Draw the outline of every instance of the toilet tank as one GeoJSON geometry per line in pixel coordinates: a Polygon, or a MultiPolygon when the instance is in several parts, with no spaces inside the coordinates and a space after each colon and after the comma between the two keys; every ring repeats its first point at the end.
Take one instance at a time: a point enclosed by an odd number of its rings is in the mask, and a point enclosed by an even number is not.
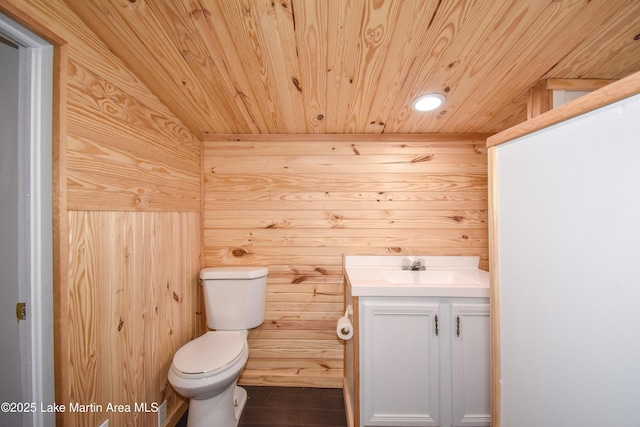
{"type": "Polygon", "coordinates": [[[216,330],[241,330],[254,328],[263,323],[266,297],[266,287],[268,271],[268,267],[256,267],[241,266],[237,267],[212,267],[201,270],[200,275],[205,304],[205,315],[208,328],[216,330]]]}

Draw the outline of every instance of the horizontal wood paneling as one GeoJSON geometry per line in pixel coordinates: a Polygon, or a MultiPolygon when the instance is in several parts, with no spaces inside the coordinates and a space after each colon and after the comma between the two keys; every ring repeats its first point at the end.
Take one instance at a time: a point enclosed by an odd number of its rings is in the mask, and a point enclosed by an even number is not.
{"type": "Polygon", "coordinates": [[[359,135],[282,135],[272,136],[226,135],[219,138],[208,137],[204,144],[204,262],[205,266],[226,265],[266,265],[270,267],[265,323],[250,333],[250,359],[240,381],[246,384],[259,384],[342,387],[343,343],[335,337],[335,323],[344,311],[342,254],[386,254],[479,255],[483,269],[488,266],[487,213],[487,168],[483,137],[479,135],[408,135],[375,137],[359,135]]]}
{"type": "Polygon", "coordinates": [[[167,111],[154,111],[145,105],[145,100],[135,99],[109,81],[109,77],[99,77],[95,73],[101,71],[84,69],[81,65],[71,63],[69,67],[68,118],[68,209],[128,210],[185,211],[198,211],[200,207],[200,143],[184,126],[167,111]]]}
{"type": "Polygon", "coordinates": [[[107,404],[133,405],[144,402],[149,405],[167,400],[170,414],[184,401],[168,384],[167,376],[173,355],[182,345],[197,336],[197,326],[200,321],[198,275],[200,267],[200,213],[130,212],[103,212],[77,211],[69,214],[69,241],[70,249],[68,271],[69,295],[68,331],[70,339],[67,343],[69,360],[57,361],[68,365],[69,403],[104,405],[105,410],[69,413],[65,425],[96,426],[109,417],[110,425],[156,426],[157,414],[138,412],[106,412],[107,404]]]}

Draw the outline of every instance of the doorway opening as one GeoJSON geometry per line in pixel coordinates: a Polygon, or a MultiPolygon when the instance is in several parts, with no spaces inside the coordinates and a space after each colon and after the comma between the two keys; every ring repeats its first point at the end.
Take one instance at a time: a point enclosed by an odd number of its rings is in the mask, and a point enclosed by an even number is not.
{"type": "MultiPolygon", "coordinates": [[[[16,403],[27,402],[36,405],[34,411],[23,411],[18,419],[9,419],[25,426],[47,426],[55,424],[55,414],[40,410],[54,403],[53,292],[52,153],[53,49],[52,45],[0,13],[0,36],[6,48],[1,51],[17,64],[9,65],[8,75],[16,80],[3,82],[6,88],[15,84],[15,97],[4,100],[4,111],[13,111],[6,115],[8,123],[2,123],[1,142],[4,156],[14,156],[15,168],[3,167],[1,180],[12,171],[16,171],[14,186],[6,191],[13,196],[15,212],[0,219],[5,229],[15,228],[15,240],[7,243],[14,246],[15,262],[6,263],[2,259],[3,269],[13,269],[14,276],[2,274],[0,292],[14,286],[19,300],[7,302],[12,305],[25,304],[24,319],[19,321],[19,313],[7,321],[4,317],[2,327],[18,328],[17,341],[9,346],[18,353],[18,366],[4,366],[5,369],[20,370],[20,386],[16,403]],[[17,279],[4,280],[5,276],[17,279]]],[[[16,383],[2,387],[3,398],[7,387],[17,388],[16,383]]],[[[13,414],[2,412],[0,417],[13,414]]],[[[4,89],[0,94],[5,97],[4,89]]]]}

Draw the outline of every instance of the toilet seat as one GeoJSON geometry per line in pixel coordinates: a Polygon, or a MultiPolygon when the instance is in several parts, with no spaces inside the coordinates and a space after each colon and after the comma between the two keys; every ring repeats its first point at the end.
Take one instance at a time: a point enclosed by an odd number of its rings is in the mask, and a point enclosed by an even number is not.
{"type": "Polygon", "coordinates": [[[178,350],[174,356],[172,366],[175,373],[179,376],[185,378],[205,378],[222,372],[233,366],[238,359],[240,359],[246,350],[246,331],[210,331],[186,344],[178,350]]]}

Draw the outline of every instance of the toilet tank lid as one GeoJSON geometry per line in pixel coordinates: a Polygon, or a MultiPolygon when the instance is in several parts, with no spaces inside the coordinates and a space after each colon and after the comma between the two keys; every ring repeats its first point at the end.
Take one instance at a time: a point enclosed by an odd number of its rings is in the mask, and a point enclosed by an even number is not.
{"type": "Polygon", "coordinates": [[[268,274],[268,267],[248,266],[227,266],[225,267],[211,267],[202,269],[200,273],[200,278],[204,280],[227,279],[253,279],[263,277],[268,274]]]}

